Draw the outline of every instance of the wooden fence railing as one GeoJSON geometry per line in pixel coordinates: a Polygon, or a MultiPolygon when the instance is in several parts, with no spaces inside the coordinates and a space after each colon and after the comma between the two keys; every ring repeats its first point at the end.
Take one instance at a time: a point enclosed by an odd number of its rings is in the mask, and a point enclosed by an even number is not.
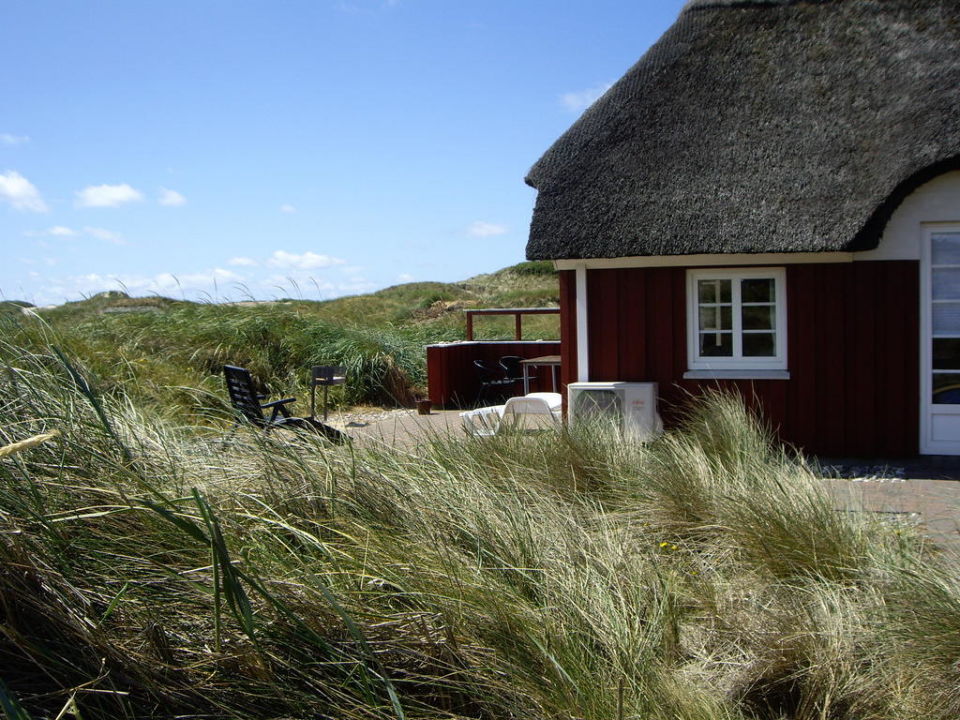
{"type": "Polygon", "coordinates": [[[522,317],[525,315],[535,315],[560,314],[560,308],[488,308],[486,309],[471,309],[465,310],[466,320],[466,339],[470,341],[474,340],[474,317],[480,315],[513,315],[515,318],[515,333],[514,340],[518,341],[522,340],[522,317]]]}

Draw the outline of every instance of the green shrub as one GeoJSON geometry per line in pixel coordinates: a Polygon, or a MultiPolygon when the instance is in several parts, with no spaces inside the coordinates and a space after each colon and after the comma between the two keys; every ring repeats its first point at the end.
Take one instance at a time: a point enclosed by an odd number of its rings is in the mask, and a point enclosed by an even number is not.
{"type": "Polygon", "coordinates": [[[555,274],[556,272],[552,261],[525,261],[508,268],[518,275],[535,276],[543,276],[555,274]]]}

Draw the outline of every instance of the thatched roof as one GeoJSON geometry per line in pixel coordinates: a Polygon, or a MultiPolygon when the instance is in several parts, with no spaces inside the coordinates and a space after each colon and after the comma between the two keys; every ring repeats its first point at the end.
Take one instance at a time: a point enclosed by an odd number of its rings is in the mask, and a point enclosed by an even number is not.
{"type": "Polygon", "coordinates": [[[888,216],[908,193],[935,174],[960,165],[960,1],[951,0],[691,0],[671,29],[541,157],[526,179],[539,191],[526,253],[529,259],[583,258],[652,255],[862,250],[875,247],[888,216]]]}

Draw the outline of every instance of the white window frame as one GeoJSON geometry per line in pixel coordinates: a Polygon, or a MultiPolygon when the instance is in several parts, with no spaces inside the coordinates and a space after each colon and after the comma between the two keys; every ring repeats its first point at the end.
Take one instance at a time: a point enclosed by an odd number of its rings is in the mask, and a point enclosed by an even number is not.
{"type": "Polygon", "coordinates": [[[787,323],[786,300],[786,275],[784,267],[758,267],[754,268],[709,268],[691,269],[687,271],[687,312],[688,372],[684,377],[731,377],[784,379],[788,377],[787,370],[787,323]],[[766,278],[773,279],[775,284],[775,355],[771,357],[742,357],[742,312],[740,280],[766,278]],[[699,280],[731,280],[733,356],[729,357],[699,356],[699,307],[698,284],[699,280]]]}

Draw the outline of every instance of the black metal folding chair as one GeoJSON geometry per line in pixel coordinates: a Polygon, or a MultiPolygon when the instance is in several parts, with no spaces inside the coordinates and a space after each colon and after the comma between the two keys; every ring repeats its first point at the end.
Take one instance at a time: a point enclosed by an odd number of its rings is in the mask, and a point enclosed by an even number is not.
{"type": "Polygon", "coordinates": [[[514,381],[506,378],[503,373],[487,365],[484,361],[477,359],[473,363],[478,372],[480,384],[480,389],[477,396],[477,404],[489,399],[491,395],[501,398],[512,394],[514,381]]]}
{"type": "MultiPolygon", "coordinates": [[[[522,362],[523,358],[515,355],[508,355],[500,358],[500,366],[503,368],[506,378],[514,382],[522,382],[524,379],[523,367],[522,362]]],[[[528,375],[528,382],[532,381],[536,381],[536,376],[532,375],[528,375]]]]}
{"type": "Polygon", "coordinates": [[[251,373],[247,369],[235,366],[224,365],[224,374],[231,403],[237,414],[235,427],[245,422],[262,429],[267,432],[275,428],[302,429],[315,432],[338,444],[348,441],[349,437],[340,431],[313,418],[292,416],[287,406],[297,399],[292,397],[261,403],[267,397],[257,392],[251,373]],[[269,418],[264,415],[264,410],[271,410],[269,418]]]}

